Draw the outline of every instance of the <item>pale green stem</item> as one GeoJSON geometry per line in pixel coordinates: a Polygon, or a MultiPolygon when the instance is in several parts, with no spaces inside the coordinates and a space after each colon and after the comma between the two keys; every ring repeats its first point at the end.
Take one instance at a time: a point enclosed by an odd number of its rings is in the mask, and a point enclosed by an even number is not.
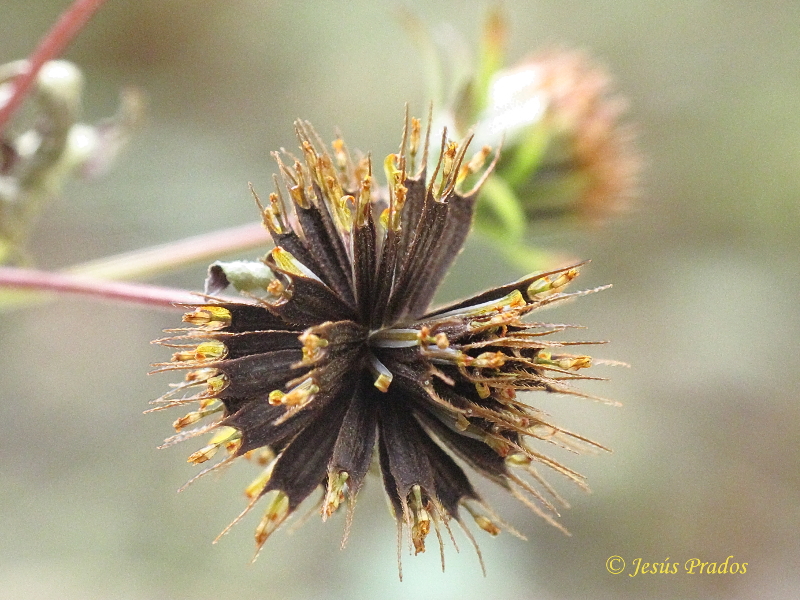
{"type": "Polygon", "coordinates": [[[400,5],[398,12],[398,19],[422,56],[422,60],[427,86],[427,91],[436,109],[443,106],[445,100],[444,96],[442,62],[431,32],[424,22],[406,6],[400,5]]]}
{"type": "Polygon", "coordinates": [[[505,60],[505,52],[507,41],[507,23],[499,5],[495,4],[489,10],[485,18],[481,40],[478,67],[475,83],[474,97],[476,101],[473,107],[476,116],[486,109],[488,103],[489,89],[493,77],[502,67],[505,60]]]}
{"type": "Polygon", "coordinates": [[[527,219],[523,209],[513,189],[500,177],[492,174],[484,183],[481,189],[480,201],[488,206],[500,227],[478,218],[475,223],[478,228],[488,234],[506,241],[513,243],[521,239],[525,231],[527,219]]]}
{"type": "Polygon", "coordinates": [[[79,264],[64,270],[66,273],[85,275],[100,279],[119,279],[124,280],[145,278],[173,270],[196,262],[212,262],[225,255],[267,246],[271,246],[271,241],[261,223],[250,223],[155,246],[129,252],[79,264]]]}
{"type": "Polygon", "coordinates": [[[539,271],[546,271],[578,262],[578,259],[564,254],[552,252],[531,246],[519,243],[514,243],[500,242],[497,246],[509,262],[518,268],[524,273],[531,273],[539,271]]]}
{"type": "MultiPolygon", "coordinates": [[[[225,255],[272,244],[261,223],[252,223],[189,238],[80,264],[50,275],[85,278],[93,280],[125,280],[149,277],[198,262],[211,262],[225,255]]],[[[48,286],[26,285],[11,285],[12,280],[6,281],[0,280],[0,287],[5,286],[18,288],[0,290],[0,310],[45,300],[48,297],[37,292],[48,290],[48,286]]],[[[7,276],[13,273],[15,269],[7,269],[7,276]]],[[[16,270],[18,275],[23,270],[16,270]]]]}

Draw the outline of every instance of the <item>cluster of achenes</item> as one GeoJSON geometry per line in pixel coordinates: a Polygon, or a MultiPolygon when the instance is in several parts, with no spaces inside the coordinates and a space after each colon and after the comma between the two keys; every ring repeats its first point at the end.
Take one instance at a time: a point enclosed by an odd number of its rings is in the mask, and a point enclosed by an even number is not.
{"type": "Polygon", "coordinates": [[[531,311],[575,295],[561,291],[578,274],[575,267],[533,275],[436,310],[428,309],[435,291],[468,236],[477,192],[493,166],[483,166],[493,152],[485,147],[466,161],[469,139],[459,144],[448,140],[445,130],[432,174],[427,172],[430,125],[423,139],[419,119],[406,119],[400,152],[384,159],[387,188],[377,188],[369,156],[351,155],[340,138],[334,141],[329,154],[307,122],[296,123],[303,161],[284,151],[276,156],[282,178],[261,214],[276,246],[263,259],[271,275],[262,295],[233,302],[210,297],[183,317],[193,328],[176,330],[160,343],[180,349],[163,369],[187,369],[186,380],[156,402],[160,408],[197,403],[199,408],[176,421],[172,443],[213,431],[210,442],[188,458],[191,463],[204,463],[223,448],[228,456],[200,475],[245,455],[263,466],[263,472],[245,491],[251,501],[242,516],[264,495],[267,509],[256,531],[257,548],[315,490],[323,488],[318,503],[324,521],[347,502],[348,525],[358,492],[373,462],[378,464],[398,528],[398,552],[406,529],[415,553],[423,551],[432,525],[440,542],[452,519],[473,539],[463,520],[465,510],[480,528],[494,535],[505,526],[482,501],[455,458],[504,488],[554,525],[555,503],[564,503],[535,468],[542,465],[583,486],[583,477],[536,449],[530,442],[545,442],[575,450],[600,446],[550,423],[517,392],[532,390],[586,396],[568,386],[578,370],[590,366],[591,358],[563,351],[569,344],[547,338],[568,326],[525,320],[531,311]],[[210,423],[181,432],[209,416],[210,423]],[[292,208],[287,205],[282,187],[287,189],[292,208]]]}

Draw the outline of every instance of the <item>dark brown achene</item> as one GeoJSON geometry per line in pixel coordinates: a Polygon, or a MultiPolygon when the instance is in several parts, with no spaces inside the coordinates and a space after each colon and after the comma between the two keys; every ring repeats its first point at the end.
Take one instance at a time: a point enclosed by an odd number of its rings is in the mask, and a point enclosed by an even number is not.
{"type": "Polygon", "coordinates": [[[334,141],[329,155],[308,123],[296,123],[303,162],[284,151],[276,156],[282,179],[261,215],[276,245],[263,260],[270,271],[264,294],[235,302],[210,299],[183,317],[194,328],[178,330],[160,343],[181,348],[162,369],[187,369],[186,380],[157,401],[157,409],[197,402],[200,408],[175,421],[177,431],[215,414],[213,422],[171,437],[168,444],[215,430],[210,443],[190,456],[189,462],[204,463],[223,447],[229,456],[204,473],[243,455],[261,462],[265,470],[245,491],[251,501],[243,515],[264,495],[272,496],[256,532],[257,548],[317,487],[325,488],[319,503],[323,521],[348,500],[348,525],[354,503],[376,453],[386,491],[398,525],[398,553],[403,531],[408,530],[415,553],[422,552],[432,525],[441,544],[441,529],[454,519],[475,543],[463,520],[463,508],[485,532],[497,534],[504,525],[483,503],[455,458],[503,487],[557,527],[554,503],[564,503],[534,468],[542,464],[583,486],[583,477],[529,445],[535,439],[576,450],[601,446],[547,422],[543,414],[518,397],[517,391],[537,390],[589,397],[567,386],[577,370],[590,366],[591,358],[562,351],[568,344],[550,341],[546,337],[568,326],[524,321],[531,311],[574,295],[561,291],[577,274],[576,267],[536,274],[431,312],[428,304],[469,233],[477,192],[490,167],[483,167],[491,149],[482,149],[468,162],[464,159],[470,139],[460,144],[448,141],[445,132],[432,175],[426,178],[430,129],[422,141],[419,120],[407,118],[400,151],[383,162],[389,184],[383,194],[376,187],[369,157],[351,156],[341,139],[334,141]],[[536,481],[543,492],[520,475],[523,471],[536,481]],[[197,394],[181,397],[189,388],[200,388],[197,394]],[[283,186],[291,199],[291,209],[284,200],[283,186]]]}

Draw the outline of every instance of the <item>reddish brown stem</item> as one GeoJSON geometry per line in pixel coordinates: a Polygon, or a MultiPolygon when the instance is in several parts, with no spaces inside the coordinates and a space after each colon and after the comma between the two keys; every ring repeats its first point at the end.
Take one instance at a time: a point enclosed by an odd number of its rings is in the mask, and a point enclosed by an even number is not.
{"type": "Polygon", "coordinates": [[[0,107],[0,131],[2,131],[9,119],[25,98],[43,64],[59,56],[65,48],[106,0],[76,0],[61,16],[28,59],[27,71],[16,78],[12,95],[6,103],[0,107]]]}
{"type": "Polygon", "coordinates": [[[23,269],[8,267],[0,267],[0,288],[13,288],[39,291],[77,294],[107,300],[128,302],[147,306],[173,309],[180,308],[177,304],[194,304],[202,301],[201,297],[187,291],[144,284],[105,281],[67,274],[28,269],[23,269]]]}

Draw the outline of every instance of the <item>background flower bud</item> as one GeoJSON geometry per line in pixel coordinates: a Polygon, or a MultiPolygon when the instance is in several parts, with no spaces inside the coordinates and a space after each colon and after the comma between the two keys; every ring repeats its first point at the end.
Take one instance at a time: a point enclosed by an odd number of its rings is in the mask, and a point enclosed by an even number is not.
{"type": "MultiPolygon", "coordinates": [[[[548,50],[534,54],[510,67],[504,67],[508,25],[502,13],[496,6],[487,14],[477,56],[472,62],[471,74],[464,77],[463,57],[458,44],[449,44],[439,57],[441,72],[451,74],[451,82],[431,81],[431,97],[439,98],[441,89],[447,90],[444,100],[436,107],[435,130],[447,127],[450,137],[464,135],[469,127],[473,128],[475,145],[502,146],[499,164],[483,187],[476,212],[476,227],[485,234],[514,262],[526,269],[551,267],[560,261],[544,252],[524,245],[524,236],[534,221],[576,219],[598,222],[627,206],[634,193],[640,161],[634,148],[632,130],[621,121],[627,103],[614,92],[608,74],[584,53],[572,50],[548,50]]],[[[421,46],[429,60],[434,42],[430,40],[421,46]]]]}

